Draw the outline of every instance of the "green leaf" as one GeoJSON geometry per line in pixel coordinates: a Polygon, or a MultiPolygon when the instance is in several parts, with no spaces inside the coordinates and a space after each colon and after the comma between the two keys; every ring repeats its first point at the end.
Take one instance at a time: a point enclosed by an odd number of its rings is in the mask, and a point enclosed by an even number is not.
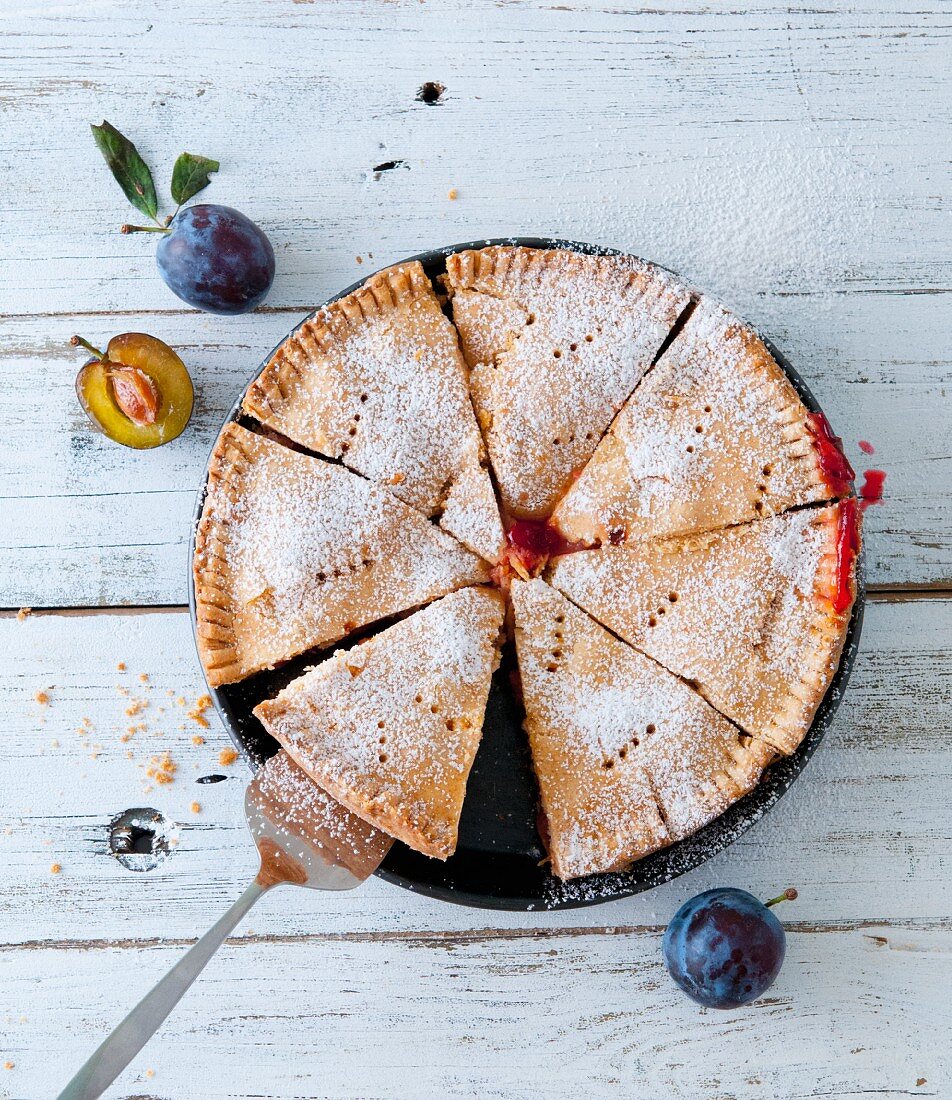
{"type": "Polygon", "coordinates": [[[171,189],[173,200],[179,205],[183,204],[207,186],[210,182],[209,174],[218,171],[220,166],[218,161],[185,152],[181,154],[176,161],[173,170],[171,189]]]}
{"type": "Polygon", "coordinates": [[[92,125],[91,129],[97,144],[114,176],[131,204],[144,214],[155,219],[158,211],[156,192],[151,172],[133,144],[108,122],[104,120],[100,126],[92,125]]]}

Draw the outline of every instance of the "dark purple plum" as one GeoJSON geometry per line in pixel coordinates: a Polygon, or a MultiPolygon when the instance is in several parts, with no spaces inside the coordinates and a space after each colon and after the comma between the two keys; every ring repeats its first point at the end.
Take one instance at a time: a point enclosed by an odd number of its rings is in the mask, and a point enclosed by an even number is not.
{"type": "Polygon", "coordinates": [[[217,204],[199,204],[182,209],[173,219],[166,234],[159,241],[156,257],[162,279],[175,294],[190,305],[216,314],[237,314],[251,311],[265,298],[271,286],[275,271],[275,257],[270,241],[257,225],[237,210],[217,204]]]}
{"type": "Polygon", "coordinates": [[[730,888],[717,888],[702,893],[682,904],[664,933],[662,947],[664,961],[673,979],[687,995],[704,1006],[723,1009],[736,1008],[756,999],[770,987],[780,970],[785,954],[785,932],[780,922],[768,906],[785,898],[793,899],[797,892],[790,890],[766,905],[746,891],[730,888]]]}

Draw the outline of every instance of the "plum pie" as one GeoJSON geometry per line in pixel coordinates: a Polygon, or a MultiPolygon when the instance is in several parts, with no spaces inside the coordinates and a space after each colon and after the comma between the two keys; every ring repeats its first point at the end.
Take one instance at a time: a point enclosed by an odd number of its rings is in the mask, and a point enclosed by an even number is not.
{"type": "Polygon", "coordinates": [[[198,649],[211,687],[241,683],[254,701],[254,714],[302,776],[362,821],[428,856],[445,860],[456,851],[460,818],[500,652],[512,646],[551,871],[562,880],[628,868],[648,854],[692,835],[755,787],[773,760],[798,749],[837,670],[856,595],[860,519],[849,465],[823,416],[808,410],[765,342],[744,322],[662,269],[631,257],[512,245],[451,253],[435,285],[416,261],[390,268],[308,318],[276,351],[244,395],[240,420],[225,425],[212,454],[193,560],[198,649]],[[255,688],[254,675],[292,662],[278,691],[255,688]]]}

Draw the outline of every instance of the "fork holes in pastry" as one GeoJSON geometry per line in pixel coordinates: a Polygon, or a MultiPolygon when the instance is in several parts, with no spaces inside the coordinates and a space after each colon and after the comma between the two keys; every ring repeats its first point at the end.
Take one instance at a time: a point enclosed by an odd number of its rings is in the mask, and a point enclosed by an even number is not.
{"type": "Polygon", "coordinates": [[[657,610],[657,614],[660,616],[664,616],[667,610],[663,607],[659,607],[657,610]]]}
{"type": "Polygon", "coordinates": [[[430,709],[431,713],[436,714],[439,712],[439,707],[435,704],[431,704],[430,709]]]}
{"type": "Polygon", "coordinates": [[[656,727],[654,723],[649,723],[646,727],[646,735],[653,735],[656,731],[656,727]]]}
{"type": "Polygon", "coordinates": [[[608,759],[603,761],[603,765],[602,765],[604,769],[609,770],[614,767],[614,760],[608,759]]]}
{"type": "Polygon", "coordinates": [[[382,735],[378,738],[378,742],[381,746],[382,745],[386,744],[387,740],[386,735],[382,735]]]}
{"type": "Polygon", "coordinates": [[[632,747],[637,748],[640,744],[640,739],[636,736],[632,736],[631,743],[632,747]]]}
{"type": "Polygon", "coordinates": [[[560,613],[555,618],[555,622],[559,624],[564,623],[565,619],[564,615],[560,613]]]}
{"type": "Polygon", "coordinates": [[[353,437],[357,434],[357,429],[355,425],[351,425],[351,426],[348,430],[348,436],[353,437]]]}
{"type": "Polygon", "coordinates": [[[560,359],[562,355],[562,350],[557,348],[553,350],[553,357],[556,359],[560,359]]]}
{"type": "Polygon", "coordinates": [[[378,761],[382,764],[387,762],[388,758],[388,754],[385,752],[381,752],[378,756],[378,761]]]}
{"type": "Polygon", "coordinates": [[[619,751],[618,756],[619,754],[620,759],[624,760],[627,756],[627,746],[623,746],[619,751]]]}
{"type": "Polygon", "coordinates": [[[678,593],[673,591],[669,593],[667,598],[671,604],[678,602],[678,593]]]}
{"type": "Polygon", "coordinates": [[[526,318],[526,324],[531,325],[535,323],[536,317],[535,313],[529,312],[526,318]]]}
{"type": "Polygon", "coordinates": [[[769,477],[772,472],[772,467],[769,463],[764,465],[762,469],[762,473],[765,477],[769,477]]]}
{"type": "Polygon", "coordinates": [[[703,429],[704,430],[702,425],[696,425],[695,428],[695,432],[699,434],[703,433],[703,429]]]}
{"type": "Polygon", "coordinates": [[[557,665],[549,663],[546,667],[546,671],[552,673],[556,672],[558,670],[557,665]]]}
{"type": "Polygon", "coordinates": [[[657,620],[655,616],[651,615],[648,620],[648,626],[653,627],[657,625],[657,620]]]}
{"type": "Polygon", "coordinates": [[[340,446],[341,451],[345,453],[349,450],[349,445],[347,442],[343,442],[340,446]]]}
{"type": "Polygon", "coordinates": [[[589,343],[593,342],[594,338],[595,337],[591,334],[586,334],[585,339],[585,341],[589,343]]]}
{"type": "Polygon", "coordinates": [[[693,445],[689,445],[686,449],[687,453],[692,454],[694,453],[695,449],[693,445]]]}
{"type": "Polygon", "coordinates": [[[419,694],[415,696],[415,701],[417,704],[422,703],[423,699],[422,695],[419,694]]]}
{"type": "Polygon", "coordinates": [[[386,722],[382,719],[377,722],[377,726],[379,730],[385,728],[386,722]]]}
{"type": "Polygon", "coordinates": [[[569,350],[573,352],[577,351],[578,347],[578,344],[573,342],[569,346],[569,350]]]}
{"type": "Polygon", "coordinates": [[[551,654],[552,657],[557,660],[563,656],[563,653],[561,649],[554,649],[551,654]]]}
{"type": "Polygon", "coordinates": [[[450,732],[454,732],[456,728],[456,724],[454,719],[450,718],[445,721],[445,725],[446,729],[450,732]]]}
{"type": "Polygon", "coordinates": [[[368,394],[364,393],[360,395],[360,399],[361,403],[366,403],[368,400],[368,394]]]}
{"type": "Polygon", "coordinates": [[[556,438],[554,439],[553,440],[553,445],[558,446],[560,446],[562,442],[560,438],[556,438]]]}
{"type": "Polygon", "coordinates": [[[709,413],[712,411],[712,407],[709,405],[705,405],[703,410],[705,413],[709,413]]]}
{"type": "Polygon", "coordinates": [[[759,513],[763,511],[764,507],[763,502],[757,501],[753,505],[755,510],[759,513]]]}

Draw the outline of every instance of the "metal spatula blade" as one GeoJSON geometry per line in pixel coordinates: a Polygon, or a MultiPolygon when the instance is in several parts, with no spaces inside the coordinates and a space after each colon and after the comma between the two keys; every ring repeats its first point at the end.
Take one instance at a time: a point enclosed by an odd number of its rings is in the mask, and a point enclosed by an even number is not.
{"type": "Polygon", "coordinates": [[[310,778],[282,752],[262,766],[248,788],[245,799],[246,818],[262,859],[258,874],[237,901],[183,957],[109,1035],[61,1093],[58,1100],[96,1100],[144,1046],[247,911],[269,889],[284,882],[324,890],[346,890],[358,886],[381,864],[394,840],[357,817],[316,786],[310,778]]]}

